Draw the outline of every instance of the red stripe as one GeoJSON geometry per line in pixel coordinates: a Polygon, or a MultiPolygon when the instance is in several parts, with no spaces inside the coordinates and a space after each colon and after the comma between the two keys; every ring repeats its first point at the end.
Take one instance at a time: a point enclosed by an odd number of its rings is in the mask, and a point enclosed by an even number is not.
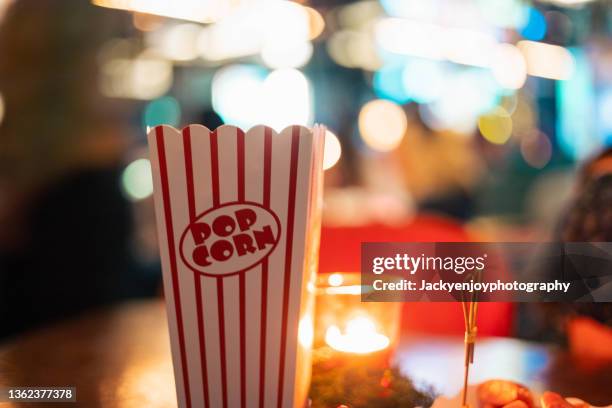
{"type": "Polygon", "coordinates": [[[285,266],[283,288],[283,303],[282,322],[280,356],[279,371],[278,394],[277,407],[281,408],[283,404],[284,379],[286,344],[290,286],[292,256],[293,236],[297,180],[297,169],[299,153],[299,136],[300,128],[295,125],[292,129],[291,159],[289,187],[286,246],[285,266]]]}
{"type": "Polygon", "coordinates": [[[222,379],[221,377],[222,387],[222,405],[224,408],[228,406],[227,383],[227,375],[225,333],[224,299],[223,286],[223,277],[217,277],[217,290],[219,322],[220,340],[220,349],[221,371],[222,379]]]}
{"type": "Polygon", "coordinates": [[[192,153],[191,142],[190,129],[189,127],[185,127],[182,132],[183,132],[183,143],[185,160],[186,180],[187,186],[188,206],[190,222],[194,221],[196,217],[194,190],[193,170],[192,159],[192,153]]]}
{"type": "Polygon", "coordinates": [[[264,189],[263,206],[269,209],[270,203],[271,179],[271,165],[272,143],[272,134],[270,128],[265,128],[264,139],[264,189]]]}
{"type": "MultiPolygon", "coordinates": [[[[262,279],[261,302],[261,317],[260,350],[260,365],[259,388],[259,407],[264,408],[266,354],[266,341],[267,319],[267,301],[268,279],[268,258],[266,257],[262,263],[262,279]]],[[[271,176],[271,159],[272,137],[271,128],[265,128],[264,135],[264,190],[263,203],[264,207],[269,208],[270,204],[271,176]]]]}
{"type": "Polygon", "coordinates": [[[238,169],[238,201],[241,202],[245,201],[245,135],[243,131],[237,128],[237,154],[238,158],[237,163],[238,169]]]}
{"type": "MultiPolygon", "coordinates": [[[[246,304],[245,273],[241,272],[239,276],[240,319],[240,367],[241,407],[246,407],[246,304]]],[[[245,199],[245,136],[243,130],[237,129],[237,147],[238,187],[238,201],[242,203],[245,199]]]]}
{"type": "Polygon", "coordinates": [[[173,228],[168,179],[163,132],[163,128],[159,125],[156,129],[156,140],[160,173],[165,220],[170,262],[172,281],[172,285],[178,332],[180,352],[181,366],[183,377],[183,384],[187,408],[191,408],[191,399],[185,347],[185,340],[180,297],[180,292],[178,279],[176,253],[173,228]]]}
{"type": "MultiPolygon", "coordinates": [[[[209,407],[208,382],[206,352],[206,347],[204,333],[203,308],[202,299],[201,278],[198,274],[194,274],[194,282],[196,302],[198,331],[200,354],[201,374],[202,376],[204,403],[205,408],[209,407]]],[[[185,161],[186,178],[187,188],[188,206],[190,222],[193,222],[196,218],[193,171],[191,139],[189,126],[183,129],[183,141],[185,161]]]]}
{"type": "Polygon", "coordinates": [[[219,174],[218,151],[218,147],[217,134],[216,130],[210,133],[210,139],[211,161],[211,172],[213,200],[213,207],[218,207],[220,203],[219,182],[219,174]]]}
{"type": "Polygon", "coordinates": [[[241,401],[241,406],[246,408],[246,320],[245,316],[246,312],[246,303],[245,299],[246,293],[246,285],[244,271],[239,276],[239,285],[240,307],[240,365],[241,373],[240,371],[241,401]]]}

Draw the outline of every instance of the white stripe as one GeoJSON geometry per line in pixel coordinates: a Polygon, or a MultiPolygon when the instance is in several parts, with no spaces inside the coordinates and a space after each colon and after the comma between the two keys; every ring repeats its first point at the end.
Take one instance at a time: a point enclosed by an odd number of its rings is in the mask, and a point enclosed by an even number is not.
{"type": "Polygon", "coordinates": [[[222,407],[222,389],[221,376],[220,353],[219,325],[218,316],[216,278],[204,278],[202,290],[203,302],[205,313],[205,335],[207,354],[209,397],[210,407],[222,407]]]}
{"type": "MultiPolygon", "coordinates": [[[[259,404],[260,345],[261,327],[261,303],[262,267],[258,266],[244,274],[246,278],[246,342],[245,350],[246,354],[246,403],[248,408],[257,408],[259,404]]],[[[245,200],[263,204],[264,184],[264,170],[265,150],[264,127],[258,127],[250,130],[245,136],[245,200]]]]}
{"type": "MultiPolygon", "coordinates": [[[[228,403],[228,407],[240,407],[240,347],[239,276],[223,277],[224,291],[225,325],[225,347],[228,403]]],[[[237,129],[233,126],[222,126],[217,129],[218,139],[219,187],[221,205],[228,202],[234,202],[238,200],[238,190],[237,129]]]]}
{"type": "Polygon", "coordinates": [[[271,197],[270,204],[272,211],[276,213],[281,223],[281,234],[279,242],[275,250],[269,257],[269,275],[267,320],[266,369],[266,378],[265,407],[276,407],[278,392],[280,349],[280,344],[282,324],[284,268],[286,253],[287,227],[287,215],[289,187],[291,152],[291,137],[281,137],[272,129],[271,197]]]}

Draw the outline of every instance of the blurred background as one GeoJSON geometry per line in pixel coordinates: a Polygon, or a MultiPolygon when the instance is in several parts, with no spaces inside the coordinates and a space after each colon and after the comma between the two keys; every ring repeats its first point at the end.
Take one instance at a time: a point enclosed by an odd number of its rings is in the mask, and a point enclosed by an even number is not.
{"type": "MultiPolygon", "coordinates": [[[[612,9],[610,1],[564,0],[318,0],[302,1],[266,0],[65,0],[0,0],[0,338],[5,337],[94,308],[129,298],[160,296],[161,292],[146,133],[152,125],[202,123],[212,129],[226,122],[246,128],[264,123],[279,131],[290,124],[324,123],[328,128],[325,149],[325,204],[320,267],[322,272],[356,272],[359,268],[359,241],[483,241],[610,240],[610,215],[602,225],[590,219],[595,234],[564,236],[564,216],[591,174],[609,173],[612,166],[606,149],[612,142],[612,9]]],[[[479,313],[481,333],[542,338],[543,319],[508,304],[487,304],[479,313]]],[[[416,304],[405,306],[402,329],[440,333],[463,333],[461,310],[454,305],[432,305],[424,315],[416,304]]],[[[610,188],[594,208],[586,203],[586,215],[611,203],[610,188]]]]}

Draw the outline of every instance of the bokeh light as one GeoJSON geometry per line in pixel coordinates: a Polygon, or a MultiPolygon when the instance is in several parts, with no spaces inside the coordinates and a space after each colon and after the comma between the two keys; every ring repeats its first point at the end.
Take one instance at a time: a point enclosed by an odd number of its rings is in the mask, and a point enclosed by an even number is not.
{"type": "Polygon", "coordinates": [[[368,27],[373,21],[382,16],[384,12],[378,0],[362,0],[347,4],[337,9],[336,18],[338,26],[343,29],[347,29],[360,31],[368,27]]]}
{"type": "Polygon", "coordinates": [[[394,65],[387,65],[376,71],[373,78],[373,87],[376,94],[379,98],[388,99],[401,104],[408,102],[411,99],[405,89],[404,80],[404,65],[400,64],[396,64],[394,65]]]}
{"type": "Polygon", "coordinates": [[[164,124],[175,126],[179,126],[181,111],[179,103],[173,96],[164,96],[148,103],[145,108],[144,115],[144,124],[146,128],[164,124]]]}
{"type": "Polygon", "coordinates": [[[448,130],[464,134],[470,134],[476,129],[478,117],[496,106],[498,101],[498,87],[489,71],[482,69],[469,69],[448,73],[447,82],[439,98],[433,102],[419,108],[419,114],[428,126],[436,130],[448,130]]]}
{"type": "Polygon", "coordinates": [[[262,48],[269,47],[276,49],[290,49],[298,45],[308,41],[311,35],[311,22],[310,13],[302,6],[294,2],[280,1],[271,2],[264,8],[262,13],[257,13],[255,8],[252,18],[260,22],[263,33],[263,41],[262,48]]]}
{"type": "Polygon", "coordinates": [[[440,2],[437,0],[429,0],[425,1],[417,0],[379,0],[385,12],[390,16],[414,19],[419,20],[428,20],[430,21],[434,19],[439,11],[440,2]]]}
{"type": "Polygon", "coordinates": [[[99,80],[100,91],[104,96],[123,98],[147,100],[159,97],[169,90],[173,82],[173,74],[172,65],[169,61],[155,56],[148,52],[144,52],[135,58],[112,57],[102,62],[99,80]]]}
{"type": "Polygon", "coordinates": [[[568,50],[560,46],[538,42],[530,41],[520,41],[517,46],[524,55],[527,65],[527,72],[531,75],[550,79],[563,80],[569,79],[572,75],[574,71],[575,63],[573,56],[568,50]]]}
{"type": "Polygon", "coordinates": [[[442,42],[443,54],[447,60],[460,64],[487,68],[490,64],[490,56],[494,53],[497,41],[494,35],[486,31],[458,28],[445,28],[442,42]]]}
{"type": "Polygon", "coordinates": [[[252,126],[258,123],[264,123],[278,131],[280,131],[287,126],[296,124],[301,125],[309,125],[312,119],[312,102],[310,85],[308,80],[303,73],[298,70],[292,69],[280,69],[272,72],[267,76],[262,85],[262,93],[251,107],[249,108],[259,112],[260,120],[250,125],[252,126]],[[253,107],[258,105],[258,109],[253,107]]]}
{"type": "Polygon", "coordinates": [[[503,107],[508,113],[508,114],[513,115],[516,110],[517,106],[518,106],[519,100],[518,92],[513,92],[502,96],[499,102],[499,106],[503,107]]]}
{"type": "Polygon", "coordinates": [[[308,62],[312,55],[313,51],[312,43],[305,41],[294,45],[287,49],[274,47],[275,46],[265,46],[261,51],[261,56],[264,63],[271,68],[298,68],[303,66],[308,62]]]}
{"type": "Polygon", "coordinates": [[[501,107],[497,107],[492,110],[480,116],[478,123],[478,127],[483,137],[488,141],[494,144],[503,144],[507,142],[512,133],[512,121],[510,115],[501,107]]]}
{"type": "Polygon", "coordinates": [[[491,69],[494,77],[501,86],[507,89],[518,89],[522,87],[526,81],[527,71],[526,63],[523,55],[518,48],[511,44],[500,44],[496,47],[496,51],[491,64],[491,69]]]}
{"type": "Polygon", "coordinates": [[[253,22],[248,14],[241,13],[235,14],[213,25],[208,26],[202,29],[197,41],[197,45],[200,55],[204,60],[217,62],[257,54],[261,49],[263,41],[263,28],[258,24],[253,22]],[[242,30],[235,30],[239,26],[242,30]]]}
{"type": "Polygon", "coordinates": [[[555,10],[549,10],[544,14],[547,24],[547,38],[552,42],[560,44],[566,43],[572,36],[574,28],[574,24],[568,15],[563,12],[555,10]]]}
{"type": "Polygon", "coordinates": [[[278,69],[266,75],[266,71],[260,67],[253,65],[233,65],[220,69],[213,78],[212,87],[212,94],[213,108],[223,119],[225,123],[232,124],[247,129],[258,124],[266,124],[279,131],[292,124],[309,125],[312,119],[312,101],[310,84],[302,72],[294,69],[278,69]]]}
{"type": "Polygon", "coordinates": [[[182,23],[166,26],[162,29],[153,31],[146,35],[147,43],[161,55],[166,58],[176,61],[189,61],[198,57],[199,53],[197,45],[198,38],[202,30],[202,26],[192,23],[182,23]]]}
{"type": "Polygon", "coordinates": [[[443,68],[442,63],[436,61],[414,58],[409,60],[402,72],[402,84],[408,97],[418,103],[426,103],[434,101],[440,96],[445,85],[446,76],[443,68]]]}
{"type": "Polygon", "coordinates": [[[152,14],[143,13],[139,12],[133,12],[132,18],[134,27],[141,31],[146,32],[154,31],[162,26],[163,22],[163,18],[152,14]]]}
{"type": "Polygon", "coordinates": [[[351,68],[358,66],[358,62],[353,60],[351,53],[349,52],[349,48],[352,41],[358,41],[354,38],[359,37],[360,33],[348,30],[339,30],[331,35],[326,44],[327,51],[332,60],[338,65],[351,68]]]}
{"type": "Polygon", "coordinates": [[[386,18],[378,21],[375,27],[375,35],[377,43],[382,49],[388,52],[401,55],[406,55],[437,60],[441,60],[445,58],[444,50],[445,44],[445,31],[443,27],[429,23],[397,18],[386,18]]]}
{"type": "Polygon", "coordinates": [[[520,146],[521,154],[526,163],[535,168],[540,169],[545,167],[551,159],[552,153],[552,145],[548,137],[544,133],[537,130],[534,131],[526,135],[521,138],[520,146]]]}
{"type": "Polygon", "coordinates": [[[214,110],[221,116],[225,123],[233,124],[240,127],[247,128],[257,123],[261,119],[258,108],[263,103],[259,100],[261,93],[261,89],[266,75],[266,71],[260,67],[252,65],[230,65],[217,71],[214,76],[212,82],[212,102],[214,110]]]}
{"type": "Polygon", "coordinates": [[[602,135],[604,144],[609,146],[612,145],[612,86],[606,88],[600,93],[599,98],[599,105],[597,114],[598,118],[599,132],[602,135]]]}
{"type": "Polygon", "coordinates": [[[518,31],[525,39],[529,40],[538,41],[543,39],[546,34],[547,28],[547,23],[545,17],[537,8],[533,7],[528,7],[527,12],[527,17],[525,25],[518,31]]]}
{"type": "Polygon", "coordinates": [[[326,170],[332,168],[339,160],[341,156],[342,152],[342,148],[340,142],[338,138],[334,133],[329,130],[326,130],[324,146],[323,169],[326,170]]]}
{"type": "Polygon", "coordinates": [[[352,68],[360,68],[371,71],[374,71],[381,68],[383,64],[371,36],[366,32],[350,30],[339,30],[331,35],[327,43],[327,51],[333,61],[342,66],[352,68]]]}
{"type": "Polygon", "coordinates": [[[525,23],[527,16],[524,10],[524,5],[522,0],[477,0],[476,2],[483,17],[490,23],[498,27],[505,28],[513,28],[522,27],[525,23]]]}
{"type": "Polygon", "coordinates": [[[134,161],[127,166],[123,172],[121,178],[121,183],[123,191],[130,200],[135,201],[141,200],[150,196],[153,192],[153,185],[152,180],[151,165],[148,159],[141,158],[134,161]]]}
{"type": "MultiPolygon", "coordinates": [[[[304,55],[305,44],[310,40],[317,30],[322,30],[320,18],[307,8],[297,3],[277,0],[259,2],[255,1],[245,5],[234,13],[216,23],[203,28],[197,40],[196,48],[203,59],[218,62],[230,59],[256,55],[264,52],[270,60],[270,55],[275,55],[274,62],[281,58],[277,55],[282,52],[288,52],[294,55],[290,60],[294,60],[296,55],[304,55]]],[[[278,64],[273,62],[273,67],[282,66],[299,66],[303,62],[278,64]]]]}
{"type": "Polygon", "coordinates": [[[390,151],[396,148],[400,143],[406,131],[407,125],[407,119],[405,113],[401,107],[390,101],[379,99],[366,103],[362,108],[359,114],[358,124],[361,136],[365,143],[374,150],[384,152],[390,151]]]}
{"type": "Polygon", "coordinates": [[[596,113],[595,102],[595,93],[592,68],[587,52],[580,48],[572,48],[572,57],[575,62],[573,75],[566,80],[556,82],[557,108],[558,117],[556,130],[558,143],[564,153],[569,157],[575,160],[585,159],[594,153],[601,145],[601,138],[595,137],[596,129],[594,121],[584,119],[593,117],[596,113]]]}
{"type": "Polygon", "coordinates": [[[530,134],[533,131],[538,128],[538,114],[537,107],[534,102],[532,96],[522,90],[516,101],[513,111],[507,110],[506,105],[502,105],[507,112],[511,113],[511,117],[513,124],[513,133],[519,137],[530,134]]]}
{"type": "Polygon", "coordinates": [[[309,39],[313,40],[319,36],[323,32],[325,28],[325,21],[322,15],[318,11],[313,8],[309,7],[304,7],[304,10],[308,13],[309,31],[309,39]]]}

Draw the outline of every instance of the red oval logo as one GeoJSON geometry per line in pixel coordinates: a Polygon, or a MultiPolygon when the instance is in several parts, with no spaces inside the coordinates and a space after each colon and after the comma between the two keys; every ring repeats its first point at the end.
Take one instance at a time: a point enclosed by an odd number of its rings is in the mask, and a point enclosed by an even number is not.
{"type": "Polygon", "coordinates": [[[181,237],[180,244],[180,252],[182,261],[194,271],[209,276],[224,276],[233,275],[250,269],[264,260],[275,249],[280,237],[280,223],[276,214],[257,203],[249,202],[231,202],[208,210],[199,216],[186,228],[181,237]]]}

